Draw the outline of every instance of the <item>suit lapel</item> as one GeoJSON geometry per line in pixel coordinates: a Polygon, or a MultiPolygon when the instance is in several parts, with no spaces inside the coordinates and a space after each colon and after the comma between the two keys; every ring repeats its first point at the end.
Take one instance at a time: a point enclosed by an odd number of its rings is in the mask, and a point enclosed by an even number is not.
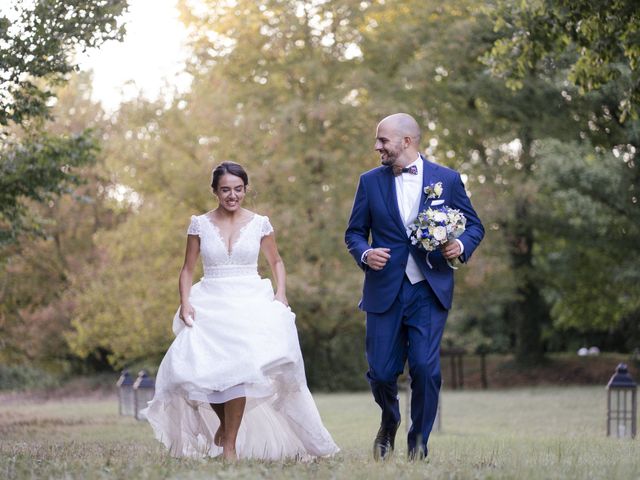
{"type": "Polygon", "coordinates": [[[406,229],[402,221],[398,205],[395,183],[395,179],[391,168],[387,167],[378,178],[379,184],[383,198],[390,215],[394,222],[403,233],[406,233],[406,229]]]}
{"type": "Polygon", "coordinates": [[[427,196],[425,192],[425,188],[429,185],[429,181],[432,176],[432,165],[421,155],[423,163],[423,177],[421,197],[419,211],[422,211],[427,201],[427,196]]]}

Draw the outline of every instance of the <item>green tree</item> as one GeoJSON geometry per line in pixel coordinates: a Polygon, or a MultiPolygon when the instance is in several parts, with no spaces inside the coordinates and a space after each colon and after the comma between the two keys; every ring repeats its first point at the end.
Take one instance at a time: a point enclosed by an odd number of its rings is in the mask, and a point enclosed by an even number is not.
{"type": "MultiPolygon", "coordinates": [[[[539,202],[529,202],[526,216],[518,216],[519,223],[531,233],[524,236],[533,239],[531,264],[538,273],[537,283],[552,306],[552,316],[557,326],[570,325],[582,331],[592,328],[612,328],[615,323],[629,313],[629,302],[612,300],[613,289],[617,288],[623,299],[627,290],[620,282],[621,274],[614,243],[600,244],[596,251],[591,243],[584,244],[582,238],[598,239],[603,228],[596,223],[604,219],[592,220],[594,210],[610,218],[609,222],[624,222],[620,216],[638,211],[635,187],[639,179],[634,160],[640,139],[637,118],[639,100],[638,39],[640,20],[638,2],[626,1],[596,2],[546,0],[533,2],[500,1],[491,14],[496,34],[491,48],[482,55],[483,62],[514,91],[526,94],[533,82],[555,85],[555,89],[564,99],[562,107],[564,123],[542,135],[529,135],[529,154],[536,157],[530,177],[538,194],[543,192],[548,196],[566,198],[566,192],[576,192],[576,178],[584,177],[578,204],[584,211],[564,205],[560,210],[568,208],[576,217],[571,221],[580,223],[581,229],[555,229],[557,209],[540,209],[539,202]],[[541,266],[549,266],[549,252],[563,243],[573,252],[563,254],[564,262],[554,264],[554,275],[541,266]],[[559,147],[538,149],[534,146],[541,140],[543,145],[557,145],[544,139],[568,141],[564,164],[558,161],[559,147]],[[626,175],[627,188],[619,191],[612,179],[626,175]],[[613,160],[606,152],[624,152],[625,161],[613,160]],[[587,158],[610,159],[605,162],[579,162],[580,153],[587,158]],[[538,173],[553,174],[548,165],[554,165],[559,171],[553,173],[554,182],[544,178],[538,173]],[[612,266],[608,271],[596,266],[597,261],[607,259],[612,266]],[[595,292],[600,308],[584,300],[595,292]],[[590,315],[578,315],[587,305],[595,308],[590,315]],[[569,165],[575,177],[562,176],[569,165]],[[588,268],[598,268],[598,275],[588,273],[588,268]],[[585,260],[578,264],[572,263],[569,258],[585,260]],[[586,219],[575,220],[579,214],[586,219]],[[573,130],[569,136],[561,134],[573,130]],[[611,170],[605,174],[605,166],[611,170]]],[[[631,229],[626,228],[626,238],[636,239],[631,229]]]]}
{"type": "Polygon", "coordinates": [[[122,38],[124,30],[117,25],[117,20],[127,6],[126,0],[86,1],[39,0],[32,2],[18,0],[0,13],[0,172],[0,244],[15,240],[21,232],[38,230],[38,223],[33,216],[28,214],[27,200],[43,202],[79,183],[78,168],[95,160],[97,144],[88,129],[71,134],[62,131],[55,135],[48,133],[43,125],[51,118],[51,107],[55,102],[56,88],[67,81],[69,73],[77,69],[74,59],[79,50],[97,47],[107,40],[122,38]]]}
{"type": "MultiPolygon", "coordinates": [[[[110,151],[107,147],[98,157],[96,164],[82,166],[76,173],[84,182],[69,193],[51,198],[45,203],[26,200],[25,205],[41,220],[40,235],[31,237],[23,236],[20,241],[7,245],[3,251],[3,261],[0,265],[0,363],[21,363],[27,361],[31,364],[61,372],[78,366],[77,359],[72,356],[63,334],[69,329],[75,306],[69,294],[78,282],[81,274],[95,269],[100,263],[101,255],[94,242],[94,235],[101,230],[107,230],[117,224],[123,213],[110,194],[110,181],[104,167],[105,155],[110,151]]],[[[90,128],[101,134],[107,134],[111,123],[105,122],[103,110],[90,100],[90,75],[73,75],[65,87],[56,92],[58,101],[51,111],[56,120],[46,125],[46,134],[53,138],[63,132],[72,135],[90,128]]]]}
{"type": "Polygon", "coordinates": [[[617,148],[610,152],[594,148],[588,143],[561,143],[554,139],[536,144],[536,153],[541,158],[537,172],[540,195],[547,200],[538,204],[535,215],[545,227],[539,229],[542,236],[537,260],[545,278],[545,288],[553,306],[552,310],[555,326],[562,330],[572,329],[578,333],[608,331],[630,318],[638,318],[640,314],[640,298],[638,286],[640,267],[640,255],[636,246],[640,243],[640,213],[635,182],[629,172],[635,169],[630,152],[617,148]]]}
{"type": "Polygon", "coordinates": [[[533,72],[540,71],[540,64],[558,64],[566,69],[568,79],[580,88],[581,94],[614,84],[620,93],[619,109],[612,110],[612,114],[620,113],[622,122],[629,113],[637,119],[640,102],[640,6],[636,0],[610,0],[594,2],[586,0],[538,0],[526,2],[501,0],[493,12],[498,37],[485,59],[495,74],[506,79],[509,86],[516,88],[522,87],[524,79],[533,72]]]}

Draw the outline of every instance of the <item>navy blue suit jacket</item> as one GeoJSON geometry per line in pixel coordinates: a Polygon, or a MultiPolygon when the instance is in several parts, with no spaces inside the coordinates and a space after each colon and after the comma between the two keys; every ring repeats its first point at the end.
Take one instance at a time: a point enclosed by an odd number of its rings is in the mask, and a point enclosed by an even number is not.
{"type": "MultiPolygon", "coordinates": [[[[383,313],[388,309],[397,296],[404,276],[408,255],[412,255],[442,306],[446,309],[451,308],[454,287],[453,272],[438,249],[429,253],[430,268],[426,260],[426,252],[410,242],[398,208],[394,177],[391,167],[381,166],[361,175],[347,229],[345,239],[349,252],[365,273],[363,293],[359,306],[362,310],[375,313],[383,313]],[[390,259],[382,270],[376,271],[361,263],[361,257],[368,248],[390,247],[390,259]]],[[[419,211],[424,210],[436,200],[444,200],[443,204],[460,210],[466,217],[466,230],[459,238],[465,247],[460,260],[466,263],[484,236],[484,229],[467,195],[459,174],[455,171],[427,160],[423,157],[423,189],[419,211]],[[441,197],[427,200],[424,187],[442,181],[443,191],[441,197]]]]}

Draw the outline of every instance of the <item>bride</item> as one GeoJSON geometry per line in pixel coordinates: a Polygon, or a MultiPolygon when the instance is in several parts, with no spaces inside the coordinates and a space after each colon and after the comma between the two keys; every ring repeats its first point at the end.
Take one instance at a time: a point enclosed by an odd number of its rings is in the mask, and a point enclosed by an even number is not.
{"type": "Polygon", "coordinates": [[[185,259],[179,280],[181,305],[173,320],[173,330],[176,336],[158,370],[155,395],[145,412],[157,438],[176,456],[222,456],[226,459],[249,458],[265,459],[302,458],[332,455],[339,450],[324,426],[307,386],[295,323],[295,315],[288,306],[285,283],[285,268],[278,252],[272,226],[268,218],[242,208],[249,177],[241,165],[231,162],[224,162],[214,169],[211,186],[220,203],[215,210],[190,218],[185,259]],[[277,284],[275,296],[270,280],[260,278],[257,271],[257,261],[260,250],[265,255],[277,284]],[[199,254],[203,255],[204,277],[192,287],[193,272],[199,254]]]}

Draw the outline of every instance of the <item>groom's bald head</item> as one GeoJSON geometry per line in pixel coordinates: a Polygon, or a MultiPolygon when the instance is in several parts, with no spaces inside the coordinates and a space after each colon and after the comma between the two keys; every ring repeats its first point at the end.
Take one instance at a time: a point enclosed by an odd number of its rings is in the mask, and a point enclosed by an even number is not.
{"type": "Polygon", "coordinates": [[[396,113],[386,117],[379,122],[378,127],[379,128],[383,126],[395,132],[400,137],[407,137],[411,138],[414,147],[418,149],[421,137],[421,133],[420,128],[416,120],[411,115],[404,113],[396,113]]]}
{"type": "Polygon", "coordinates": [[[413,117],[405,113],[397,113],[388,116],[379,122],[376,131],[376,139],[374,148],[380,155],[381,164],[393,168],[396,175],[400,169],[415,161],[419,154],[420,130],[419,125],[413,117]]]}

